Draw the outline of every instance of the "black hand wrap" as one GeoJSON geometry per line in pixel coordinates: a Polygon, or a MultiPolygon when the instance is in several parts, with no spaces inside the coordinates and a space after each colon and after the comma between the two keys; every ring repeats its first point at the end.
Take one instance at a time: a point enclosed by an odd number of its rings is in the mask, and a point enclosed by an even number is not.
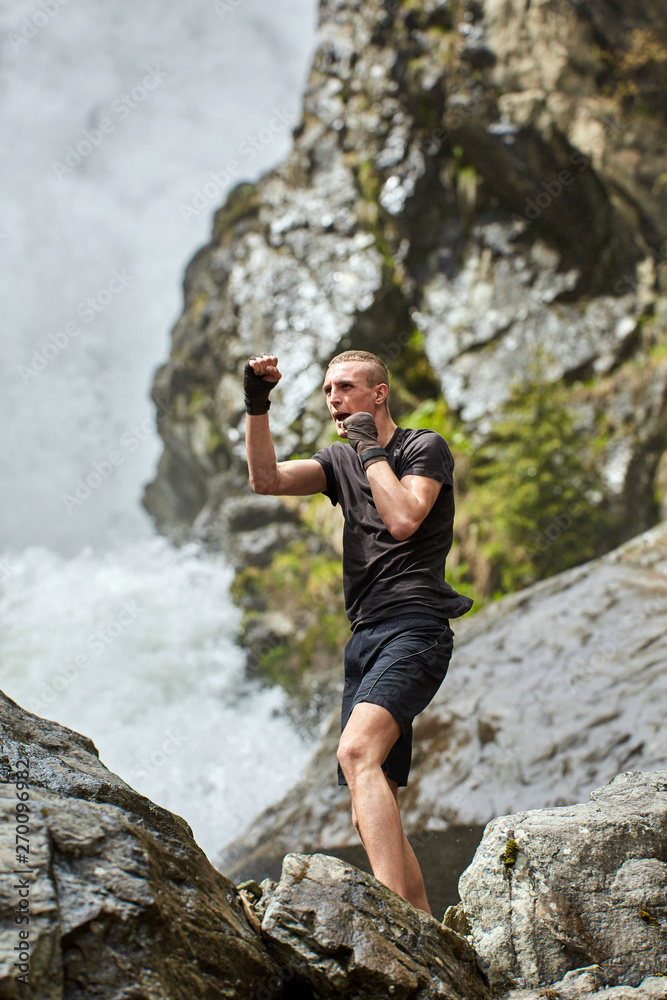
{"type": "Polygon", "coordinates": [[[246,413],[252,415],[260,415],[268,412],[270,406],[269,393],[277,383],[273,381],[267,381],[261,376],[256,374],[250,363],[246,363],[243,374],[243,381],[246,413]]]}
{"type": "Polygon", "coordinates": [[[369,466],[383,460],[387,459],[387,451],[378,445],[378,431],[372,414],[365,412],[360,412],[351,415],[342,422],[347,432],[349,442],[355,450],[364,469],[367,470],[369,466]]]}

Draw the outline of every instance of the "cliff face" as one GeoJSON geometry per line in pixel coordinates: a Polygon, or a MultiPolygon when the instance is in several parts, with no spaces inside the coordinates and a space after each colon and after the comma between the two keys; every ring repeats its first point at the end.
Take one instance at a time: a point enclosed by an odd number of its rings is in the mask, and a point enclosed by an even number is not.
{"type": "MultiPolygon", "coordinates": [[[[321,439],[328,418],[318,393],[325,366],[331,355],[354,344],[385,356],[413,406],[439,391],[467,437],[480,442],[503,403],[528,380],[566,384],[583,432],[600,436],[605,489],[624,515],[620,533],[641,529],[657,519],[658,463],[664,447],[666,271],[662,249],[667,229],[666,139],[667,5],[659,0],[642,3],[568,0],[356,3],[351,0],[322,0],[318,45],[290,157],[257,185],[240,184],[216,216],[211,243],[197,254],[186,271],[184,311],[174,330],[171,357],[156,375],[154,395],[165,447],[156,479],[147,487],[145,503],[160,529],[179,537],[223,538],[240,511],[224,506],[244,488],[240,370],[248,354],[270,348],[278,354],[285,376],[271,414],[280,457],[310,452],[321,439]],[[421,382],[414,372],[430,363],[432,371],[421,382]]],[[[279,505],[268,502],[251,523],[270,521],[279,505]]],[[[280,515],[282,538],[290,537],[289,516],[280,515]]]]}
{"type": "Polygon", "coordinates": [[[241,571],[234,592],[247,611],[245,641],[261,671],[274,679],[301,676],[307,664],[338,662],[345,629],[339,588],[333,582],[339,529],[326,500],[299,505],[250,494],[244,458],[241,371],[248,354],[269,349],[278,355],[284,379],[274,393],[271,420],[279,458],[309,454],[332,438],[320,388],[327,362],[338,351],[354,346],[380,353],[391,366],[393,416],[403,424],[432,427],[447,436],[457,461],[457,523],[454,549],[447,566],[452,584],[480,599],[519,588],[608,550],[667,515],[667,267],[663,249],[667,228],[666,4],[567,0],[370,1],[322,0],[318,44],[291,155],[256,185],[239,184],[216,216],[211,240],[186,268],[184,313],[174,329],[170,359],[156,374],[154,394],[165,451],[143,501],[160,529],[178,541],[194,537],[227,554],[241,571]]]}

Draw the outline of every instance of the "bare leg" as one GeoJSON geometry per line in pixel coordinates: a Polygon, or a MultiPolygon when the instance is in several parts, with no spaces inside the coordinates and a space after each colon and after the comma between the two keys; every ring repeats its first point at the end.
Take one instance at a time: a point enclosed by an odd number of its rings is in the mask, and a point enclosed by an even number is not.
{"type": "MultiPolygon", "coordinates": [[[[404,868],[407,886],[407,893],[406,898],[416,907],[430,914],[432,912],[426,895],[422,872],[413,850],[407,838],[404,833],[403,842],[404,868]]],[[[398,787],[395,782],[388,782],[393,787],[394,795],[397,795],[398,787]]]]}
{"type": "Polygon", "coordinates": [[[369,858],[375,877],[394,891],[420,908],[430,912],[418,863],[403,832],[397,797],[397,785],[387,780],[381,766],[400,733],[398,723],[386,709],[369,703],[359,703],[353,710],[341,738],[338,757],[352,796],[353,821],[359,833],[369,858]]]}

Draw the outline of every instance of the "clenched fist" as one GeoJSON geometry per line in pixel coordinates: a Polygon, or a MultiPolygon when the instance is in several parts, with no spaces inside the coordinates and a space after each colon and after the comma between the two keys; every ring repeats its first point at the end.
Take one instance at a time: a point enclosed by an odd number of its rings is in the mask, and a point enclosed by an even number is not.
{"type": "Polygon", "coordinates": [[[282,376],[277,367],[277,357],[273,355],[263,354],[252,356],[246,364],[244,369],[243,378],[246,414],[259,415],[266,413],[270,407],[269,393],[282,376]]]}
{"type": "Polygon", "coordinates": [[[348,440],[356,452],[365,471],[373,463],[387,459],[387,453],[385,449],[378,445],[378,430],[374,419],[371,413],[362,411],[351,415],[342,422],[347,432],[348,440]]]}

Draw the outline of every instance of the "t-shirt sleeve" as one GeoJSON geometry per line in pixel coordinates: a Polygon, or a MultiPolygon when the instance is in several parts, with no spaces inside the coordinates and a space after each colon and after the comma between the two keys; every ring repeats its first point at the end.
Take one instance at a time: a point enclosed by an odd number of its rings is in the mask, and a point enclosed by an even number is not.
{"type": "Polygon", "coordinates": [[[419,475],[433,479],[451,487],[453,482],[454,461],[449,448],[443,437],[434,431],[424,431],[424,433],[414,436],[404,448],[399,473],[399,478],[409,475],[419,475]]]}
{"type": "Polygon", "coordinates": [[[321,491],[330,499],[332,505],[336,506],[339,502],[333,462],[331,452],[331,446],[322,449],[315,453],[312,457],[315,461],[319,462],[323,468],[325,473],[327,486],[326,490],[321,491]]]}

